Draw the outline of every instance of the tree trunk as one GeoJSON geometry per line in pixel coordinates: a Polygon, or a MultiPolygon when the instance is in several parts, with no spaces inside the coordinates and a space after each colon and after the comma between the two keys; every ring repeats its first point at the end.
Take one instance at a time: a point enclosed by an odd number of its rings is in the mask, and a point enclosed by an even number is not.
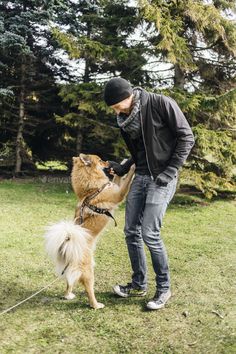
{"type": "MultiPolygon", "coordinates": [[[[89,83],[90,81],[90,62],[88,57],[86,58],[85,59],[85,67],[83,81],[85,83],[89,83]]],[[[89,39],[91,39],[91,24],[89,23],[87,23],[87,32],[86,37],[89,39]]]]}
{"type": "Polygon", "coordinates": [[[20,87],[19,108],[19,118],[17,130],[16,145],[16,154],[15,171],[15,175],[17,175],[21,172],[22,162],[22,157],[23,137],[24,122],[25,114],[25,80],[26,68],[24,60],[24,58],[22,58],[21,69],[21,83],[20,87]]]}
{"type": "MultiPolygon", "coordinates": [[[[83,135],[81,131],[81,129],[78,125],[77,129],[76,144],[76,152],[77,156],[81,153],[83,140],[83,135]]],[[[90,63],[88,58],[85,58],[85,67],[84,71],[83,80],[84,83],[88,83],[91,81],[90,78],[90,63]]],[[[91,39],[90,38],[91,34],[91,24],[89,23],[87,23],[87,38],[91,39]]]]}
{"type": "Polygon", "coordinates": [[[83,136],[80,129],[78,128],[80,127],[78,127],[76,139],[76,150],[77,156],[81,153],[83,140],[83,136]]]}
{"type": "Polygon", "coordinates": [[[175,73],[174,78],[174,85],[175,87],[180,89],[184,89],[185,79],[183,70],[182,70],[178,64],[175,64],[175,70],[174,68],[175,73]]]}

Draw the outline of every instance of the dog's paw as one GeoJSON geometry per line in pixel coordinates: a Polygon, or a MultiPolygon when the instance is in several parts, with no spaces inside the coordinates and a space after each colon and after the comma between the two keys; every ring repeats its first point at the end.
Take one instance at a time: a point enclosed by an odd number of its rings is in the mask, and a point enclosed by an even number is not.
{"type": "Polygon", "coordinates": [[[92,307],[95,309],[101,309],[105,307],[106,306],[102,303],[98,303],[92,307]]]}
{"type": "Polygon", "coordinates": [[[67,300],[71,300],[75,298],[77,296],[73,293],[70,293],[64,296],[66,297],[63,297],[67,300]]]}
{"type": "Polygon", "coordinates": [[[131,173],[132,172],[135,172],[136,167],[134,163],[130,168],[131,173]]]}

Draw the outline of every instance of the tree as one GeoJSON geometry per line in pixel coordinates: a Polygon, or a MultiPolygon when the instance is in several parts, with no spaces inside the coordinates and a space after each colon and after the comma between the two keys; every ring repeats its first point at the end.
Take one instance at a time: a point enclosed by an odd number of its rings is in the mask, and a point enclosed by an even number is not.
{"type": "Polygon", "coordinates": [[[2,1],[0,5],[0,57],[1,89],[5,94],[10,93],[11,99],[7,100],[2,99],[1,110],[2,114],[0,122],[2,130],[1,133],[1,147],[2,153],[8,151],[8,161],[5,156],[3,163],[7,162],[15,165],[14,170],[15,175],[21,174],[22,168],[22,164],[27,163],[27,168],[34,168],[31,149],[29,143],[32,139],[35,128],[53,118],[53,114],[50,109],[45,108],[45,103],[49,98],[48,94],[50,91],[51,100],[55,99],[57,89],[55,83],[55,74],[60,75],[66,75],[66,70],[59,72],[55,70],[56,64],[61,63],[61,60],[53,55],[57,48],[55,40],[52,37],[48,24],[54,10],[56,1],[51,1],[51,7],[41,1],[18,0],[13,2],[9,1],[2,1]],[[44,112],[44,115],[38,115],[39,111],[44,112]]]}
{"type": "MultiPolygon", "coordinates": [[[[108,1],[94,1],[90,2],[84,1],[71,2],[70,7],[63,16],[57,19],[57,25],[53,29],[53,34],[63,48],[69,53],[70,57],[77,60],[82,69],[78,84],[65,85],[62,89],[60,94],[63,100],[67,105],[68,113],[62,117],[58,117],[57,121],[64,125],[65,130],[72,138],[71,142],[76,148],[75,153],[79,153],[81,149],[89,151],[98,151],[106,158],[125,150],[120,143],[119,130],[111,124],[111,113],[106,107],[103,101],[102,94],[104,81],[110,77],[120,75],[139,85],[149,80],[148,74],[143,68],[147,61],[145,55],[148,49],[141,43],[132,42],[128,39],[134,32],[139,22],[138,12],[136,8],[128,6],[128,1],[116,1],[112,2],[108,1]],[[66,28],[63,32],[62,28],[67,24],[66,28]]],[[[68,145],[68,134],[65,133],[66,142],[68,145]]]]}
{"type": "Polygon", "coordinates": [[[236,52],[236,31],[235,22],[230,19],[227,13],[235,11],[235,1],[213,1],[209,2],[188,0],[182,1],[151,1],[139,0],[141,14],[144,20],[152,30],[147,33],[147,39],[154,49],[158,60],[162,59],[173,64],[172,74],[169,78],[169,88],[166,92],[176,98],[194,128],[196,142],[189,165],[195,172],[189,173],[194,180],[194,184],[206,194],[209,198],[221,188],[232,189],[234,180],[234,171],[233,167],[236,161],[235,128],[236,106],[235,102],[236,94],[235,58],[236,52]]]}

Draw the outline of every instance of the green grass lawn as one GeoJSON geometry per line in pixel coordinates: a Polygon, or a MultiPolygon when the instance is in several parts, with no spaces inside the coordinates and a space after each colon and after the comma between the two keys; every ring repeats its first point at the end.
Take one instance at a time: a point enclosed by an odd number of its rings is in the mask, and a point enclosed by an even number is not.
{"type": "MultiPolygon", "coordinates": [[[[88,307],[88,301],[81,286],[76,289],[77,299],[65,302],[62,298],[65,287],[63,281],[58,281],[54,285],[13,311],[0,317],[0,353],[149,353],[198,353],[236,353],[235,324],[236,315],[235,308],[235,235],[236,205],[235,201],[215,201],[210,204],[177,195],[165,217],[162,233],[168,251],[171,271],[173,296],[164,310],[150,312],[145,311],[145,304],[155,291],[154,276],[148,252],[149,276],[149,288],[147,298],[120,299],[111,293],[113,284],[130,282],[131,272],[123,234],[124,210],[122,206],[116,213],[118,227],[111,221],[99,241],[96,249],[95,287],[97,299],[107,305],[104,309],[95,311],[88,307]]],[[[1,205],[0,222],[1,260],[0,283],[1,290],[0,309],[4,310],[30,295],[55,279],[53,266],[45,254],[43,237],[44,228],[48,223],[73,217],[76,199],[68,183],[54,184],[52,179],[50,183],[6,181],[0,182],[0,197],[1,205]]]]}

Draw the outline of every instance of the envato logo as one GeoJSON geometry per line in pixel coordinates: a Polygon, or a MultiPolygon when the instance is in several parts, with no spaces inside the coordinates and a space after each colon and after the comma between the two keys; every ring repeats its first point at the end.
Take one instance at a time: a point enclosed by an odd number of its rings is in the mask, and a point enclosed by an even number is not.
{"type": "Polygon", "coordinates": [[[40,178],[41,182],[44,183],[53,183],[70,184],[71,182],[71,178],[69,177],[59,177],[47,176],[43,176],[41,177],[40,178]]]}

